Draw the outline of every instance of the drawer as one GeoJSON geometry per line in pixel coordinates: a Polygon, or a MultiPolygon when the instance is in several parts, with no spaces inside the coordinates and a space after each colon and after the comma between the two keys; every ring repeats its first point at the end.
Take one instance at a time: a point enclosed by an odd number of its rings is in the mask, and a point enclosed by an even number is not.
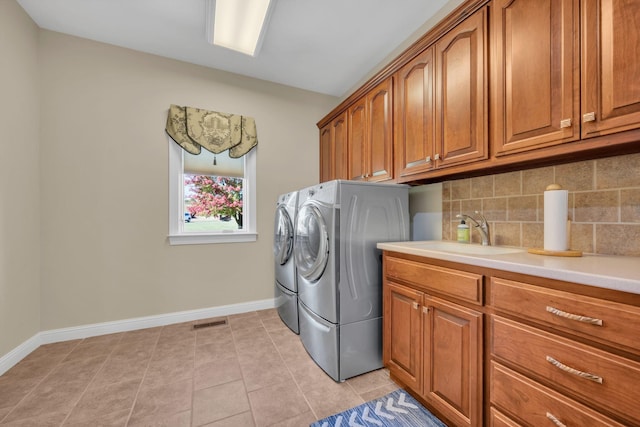
{"type": "Polygon", "coordinates": [[[640,327],[640,308],[632,306],[560,291],[548,289],[527,284],[494,277],[491,281],[490,305],[494,306],[497,310],[527,319],[535,320],[565,331],[620,348],[623,346],[635,352],[640,352],[640,342],[637,338],[640,327]]]}
{"type": "MultiPolygon", "coordinates": [[[[623,427],[623,425],[583,405],[529,379],[522,375],[499,364],[492,362],[491,367],[491,403],[506,413],[510,414],[528,425],[537,426],[608,426],[623,427]],[[558,420],[561,424],[554,422],[558,420]]],[[[492,425],[497,427],[518,426],[514,421],[492,408],[492,425]]]]}
{"type": "Polygon", "coordinates": [[[568,392],[595,406],[621,414],[640,422],[640,386],[640,363],[509,320],[495,316],[491,316],[491,350],[494,356],[519,367],[527,374],[559,390],[568,392]]]}
{"type": "Polygon", "coordinates": [[[523,427],[499,411],[492,407],[490,411],[490,427],[523,427]]]}
{"type": "Polygon", "coordinates": [[[431,291],[450,296],[479,305],[482,305],[482,292],[483,276],[476,274],[422,263],[393,257],[385,257],[385,275],[390,278],[410,283],[419,288],[427,292],[431,291]]]}

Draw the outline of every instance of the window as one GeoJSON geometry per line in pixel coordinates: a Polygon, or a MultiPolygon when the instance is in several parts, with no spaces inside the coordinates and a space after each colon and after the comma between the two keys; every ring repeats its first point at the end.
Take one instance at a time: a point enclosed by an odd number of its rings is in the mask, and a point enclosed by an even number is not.
{"type": "Polygon", "coordinates": [[[257,237],[256,228],[256,198],[255,194],[256,182],[255,176],[257,147],[253,148],[249,153],[238,159],[229,158],[228,151],[215,155],[203,149],[200,155],[192,155],[184,150],[169,137],[169,221],[169,241],[171,245],[217,243],[242,242],[255,241],[257,237]]]}

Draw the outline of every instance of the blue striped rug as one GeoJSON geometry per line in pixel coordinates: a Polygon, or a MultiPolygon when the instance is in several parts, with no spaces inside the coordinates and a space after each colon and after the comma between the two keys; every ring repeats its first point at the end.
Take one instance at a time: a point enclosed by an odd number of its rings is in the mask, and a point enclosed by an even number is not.
{"type": "Polygon", "coordinates": [[[403,390],[399,389],[385,396],[315,422],[310,427],[412,427],[446,427],[446,425],[438,419],[407,393],[403,390]]]}

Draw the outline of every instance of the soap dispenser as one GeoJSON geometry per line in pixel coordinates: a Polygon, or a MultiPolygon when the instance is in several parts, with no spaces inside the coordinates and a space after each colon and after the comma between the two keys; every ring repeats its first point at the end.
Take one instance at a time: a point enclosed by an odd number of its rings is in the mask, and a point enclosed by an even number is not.
{"type": "Polygon", "coordinates": [[[469,243],[470,241],[470,231],[469,227],[465,222],[463,219],[460,224],[457,228],[457,241],[460,243],[469,243]]]}

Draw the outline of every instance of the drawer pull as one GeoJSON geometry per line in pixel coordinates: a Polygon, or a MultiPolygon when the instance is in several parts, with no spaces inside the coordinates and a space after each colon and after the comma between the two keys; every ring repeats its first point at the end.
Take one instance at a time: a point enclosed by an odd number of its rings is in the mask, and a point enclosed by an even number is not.
{"type": "Polygon", "coordinates": [[[571,127],[572,123],[572,119],[565,119],[560,121],[560,128],[566,128],[571,127]]]}
{"type": "Polygon", "coordinates": [[[546,311],[554,315],[576,321],[590,324],[599,326],[603,326],[603,321],[600,319],[579,315],[570,313],[563,311],[551,306],[547,306],[546,311]]]}
{"type": "Polygon", "coordinates": [[[568,427],[563,423],[559,420],[559,419],[549,412],[547,412],[546,415],[546,417],[550,420],[558,427],[568,427]]]}
{"type": "Polygon", "coordinates": [[[597,375],[575,369],[563,364],[550,356],[546,356],[546,360],[554,366],[568,373],[581,377],[597,383],[602,384],[603,382],[603,378],[597,375]]]}

